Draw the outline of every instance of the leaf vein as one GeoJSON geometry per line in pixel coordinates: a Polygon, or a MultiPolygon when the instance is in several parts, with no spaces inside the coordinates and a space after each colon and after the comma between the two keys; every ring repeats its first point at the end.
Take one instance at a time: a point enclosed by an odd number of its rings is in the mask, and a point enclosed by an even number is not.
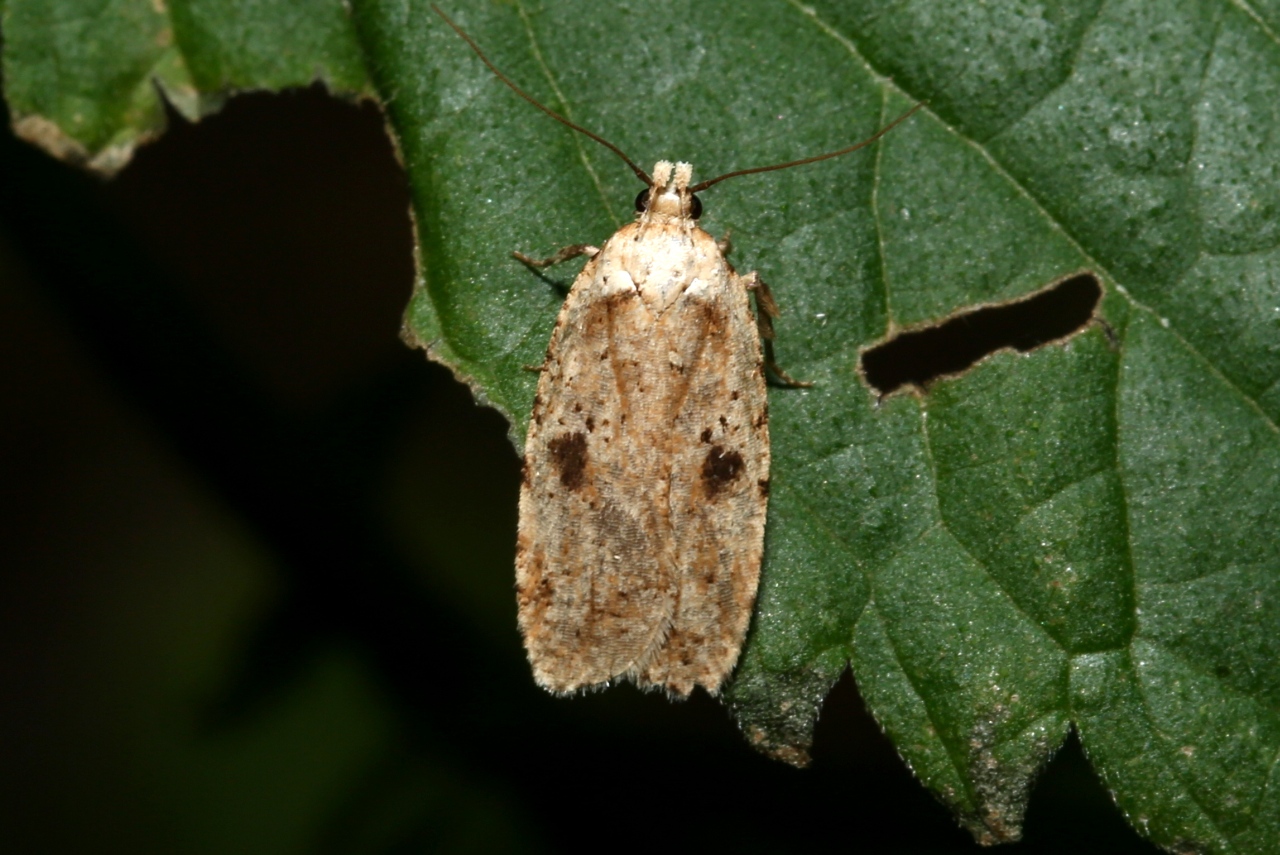
{"type": "Polygon", "coordinates": [[[1256,12],[1246,0],[1228,0],[1234,5],[1245,13],[1272,42],[1280,45],[1280,37],[1273,31],[1260,14],[1256,12]]]}
{"type": "MultiPolygon", "coordinates": [[[[1139,677],[1135,668],[1135,683],[1142,702],[1142,716],[1153,734],[1160,740],[1165,750],[1161,758],[1162,764],[1178,782],[1182,791],[1195,806],[1219,837],[1219,844],[1228,841],[1232,838],[1221,828],[1217,819],[1197,794],[1178,765],[1167,761],[1172,755],[1173,745],[1181,740],[1174,740],[1157,724],[1152,715],[1152,704],[1148,694],[1146,682],[1139,677]]],[[[1144,639],[1145,642],[1159,648],[1189,669],[1199,673],[1203,676],[1210,676],[1194,663],[1190,662],[1173,651],[1148,639],[1144,639]]],[[[1231,688],[1215,678],[1223,692],[1231,688]]]]}
{"type": "MultiPolygon", "coordinates": [[[[516,6],[530,43],[532,53],[537,63],[542,69],[565,117],[573,120],[568,100],[560,88],[557,80],[543,54],[535,34],[529,14],[524,3],[517,0],[516,6]]],[[[592,165],[587,155],[583,136],[572,132],[571,136],[584,168],[594,184],[605,212],[610,217],[615,230],[622,225],[609,202],[609,197],[597,172],[592,165]]]]}

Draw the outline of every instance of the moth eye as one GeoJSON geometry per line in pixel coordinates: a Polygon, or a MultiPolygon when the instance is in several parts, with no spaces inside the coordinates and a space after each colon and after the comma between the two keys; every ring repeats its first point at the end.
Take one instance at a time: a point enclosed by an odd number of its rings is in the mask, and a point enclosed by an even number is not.
{"type": "Polygon", "coordinates": [[[635,200],[635,208],[637,212],[643,213],[647,207],[650,191],[647,187],[638,194],[635,200]]]}
{"type": "Polygon", "coordinates": [[[700,218],[702,214],[702,204],[700,200],[696,195],[692,195],[691,198],[690,213],[692,219],[696,220],[700,218]]]}

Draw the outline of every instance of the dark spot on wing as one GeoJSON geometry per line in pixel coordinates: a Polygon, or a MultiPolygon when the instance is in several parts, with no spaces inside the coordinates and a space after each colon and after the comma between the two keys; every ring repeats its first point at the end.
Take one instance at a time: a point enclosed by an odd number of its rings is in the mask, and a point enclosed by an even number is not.
{"type": "Polygon", "coordinates": [[[703,316],[701,326],[702,335],[709,339],[717,338],[723,335],[726,324],[725,313],[718,302],[705,302],[700,304],[703,316]]]}
{"type": "Polygon", "coordinates": [[[727,450],[717,444],[708,451],[702,469],[702,478],[708,496],[714,497],[740,477],[745,464],[741,454],[735,450],[727,450]]]}
{"type": "Polygon", "coordinates": [[[588,461],[587,438],[584,433],[576,432],[553,438],[549,443],[548,447],[562,484],[570,490],[578,490],[584,482],[584,475],[588,461]]]}

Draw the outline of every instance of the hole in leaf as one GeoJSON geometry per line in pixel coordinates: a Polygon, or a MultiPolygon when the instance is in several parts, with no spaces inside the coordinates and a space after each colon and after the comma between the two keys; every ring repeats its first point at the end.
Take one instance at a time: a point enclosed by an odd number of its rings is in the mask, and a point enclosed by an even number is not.
{"type": "Polygon", "coordinates": [[[1026,298],[961,312],[935,325],[902,333],[883,343],[862,351],[861,370],[869,385],[882,397],[908,385],[923,389],[939,377],[959,374],[990,354],[1009,347],[1025,353],[1045,344],[1067,338],[1090,323],[1102,294],[1102,286],[1092,271],[1069,275],[1026,298]]]}

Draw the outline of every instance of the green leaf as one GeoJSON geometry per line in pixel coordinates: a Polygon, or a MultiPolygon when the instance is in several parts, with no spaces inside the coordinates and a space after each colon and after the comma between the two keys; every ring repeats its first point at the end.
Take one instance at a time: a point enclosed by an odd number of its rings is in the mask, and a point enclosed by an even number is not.
{"type": "MultiPolygon", "coordinates": [[[[1048,13],[1020,4],[919,4],[761,3],[709,10],[692,3],[607,9],[570,4],[456,9],[461,24],[531,93],[614,141],[644,164],[662,157],[691,159],[703,176],[829,150],[866,136],[919,98],[930,107],[871,149],[835,162],[735,181],[707,193],[707,228],[735,234],[735,263],[770,280],[785,308],[777,346],[787,369],[816,387],[771,393],[776,470],[765,572],[753,630],[728,698],[746,733],[763,751],[802,764],[823,695],[850,661],[867,701],[914,769],[983,841],[1017,838],[1031,780],[1073,725],[1131,822],[1157,842],[1223,851],[1278,851],[1280,794],[1268,787],[1280,746],[1280,560],[1272,534],[1280,523],[1276,380],[1280,377],[1280,268],[1277,264],[1280,49],[1266,23],[1229,4],[1080,3],[1048,13]],[[1026,355],[1002,353],[922,394],[878,402],[857,374],[859,351],[895,329],[937,320],[961,308],[1019,297],[1080,268],[1097,271],[1108,289],[1102,309],[1118,343],[1098,328],[1026,355]]],[[[539,117],[504,88],[421,6],[406,15],[375,4],[361,18],[411,173],[422,242],[421,280],[408,317],[411,333],[511,418],[518,445],[536,379],[520,367],[539,362],[561,294],[507,259],[512,248],[540,255],[572,242],[599,242],[628,217],[636,183],[608,152],[539,117]]],[[[547,274],[564,286],[573,270],[547,274]]]]}
{"type": "Polygon", "coordinates": [[[165,100],[192,121],[219,108],[228,92],[251,89],[277,89],[320,81],[336,92],[352,96],[370,93],[364,63],[348,12],[340,0],[62,0],[8,0],[3,5],[5,93],[16,133],[61,157],[110,175],[128,163],[137,145],[163,131],[165,100]]]}
{"type": "MultiPolygon", "coordinates": [[[[1280,852],[1280,338],[1280,4],[1139,0],[1057,4],[902,1],[594,4],[567,2],[453,4],[447,9],[529,93],[648,163],[661,158],[691,160],[702,177],[831,150],[865,137],[919,99],[929,106],[876,145],[836,161],[730,181],[706,193],[704,228],[734,236],[737,269],[760,271],[782,303],[777,356],[813,389],[771,389],[774,476],[765,566],[755,621],[727,699],[749,740],[773,756],[803,765],[822,698],[850,662],[866,702],[916,772],[982,841],[1017,839],[1032,778],[1074,725],[1092,761],[1134,826],[1164,847],[1211,852],[1280,852]],[[858,373],[859,352],[897,330],[933,322],[964,308],[1018,298],[1084,268],[1096,272],[1105,286],[1100,325],[1027,354],[1002,352],[922,393],[877,399],[858,373]]],[[[533,275],[509,257],[604,239],[626,220],[639,185],[609,152],[543,117],[501,85],[423,2],[356,2],[348,31],[333,4],[316,4],[291,73],[276,75],[269,33],[282,33],[283,4],[254,40],[232,15],[198,28],[193,4],[170,4],[175,48],[155,49],[164,19],[109,37],[144,50],[76,52],[78,40],[28,30],[52,5],[9,1],[5,13],[7,92],[17,114],[46,117],[92,155],[153,128],[130,113],[146,80],[199,92],[299,83],[317,74],[359,92],[366,68],[383,103],[411,182],[419,245],[419,277],[405,332],[511,419],[513,443],[521,444],[540,360],[573,267],[533,275]],[[62,87],[45,60],[66,51],[94,86],[62,87]]]]}

